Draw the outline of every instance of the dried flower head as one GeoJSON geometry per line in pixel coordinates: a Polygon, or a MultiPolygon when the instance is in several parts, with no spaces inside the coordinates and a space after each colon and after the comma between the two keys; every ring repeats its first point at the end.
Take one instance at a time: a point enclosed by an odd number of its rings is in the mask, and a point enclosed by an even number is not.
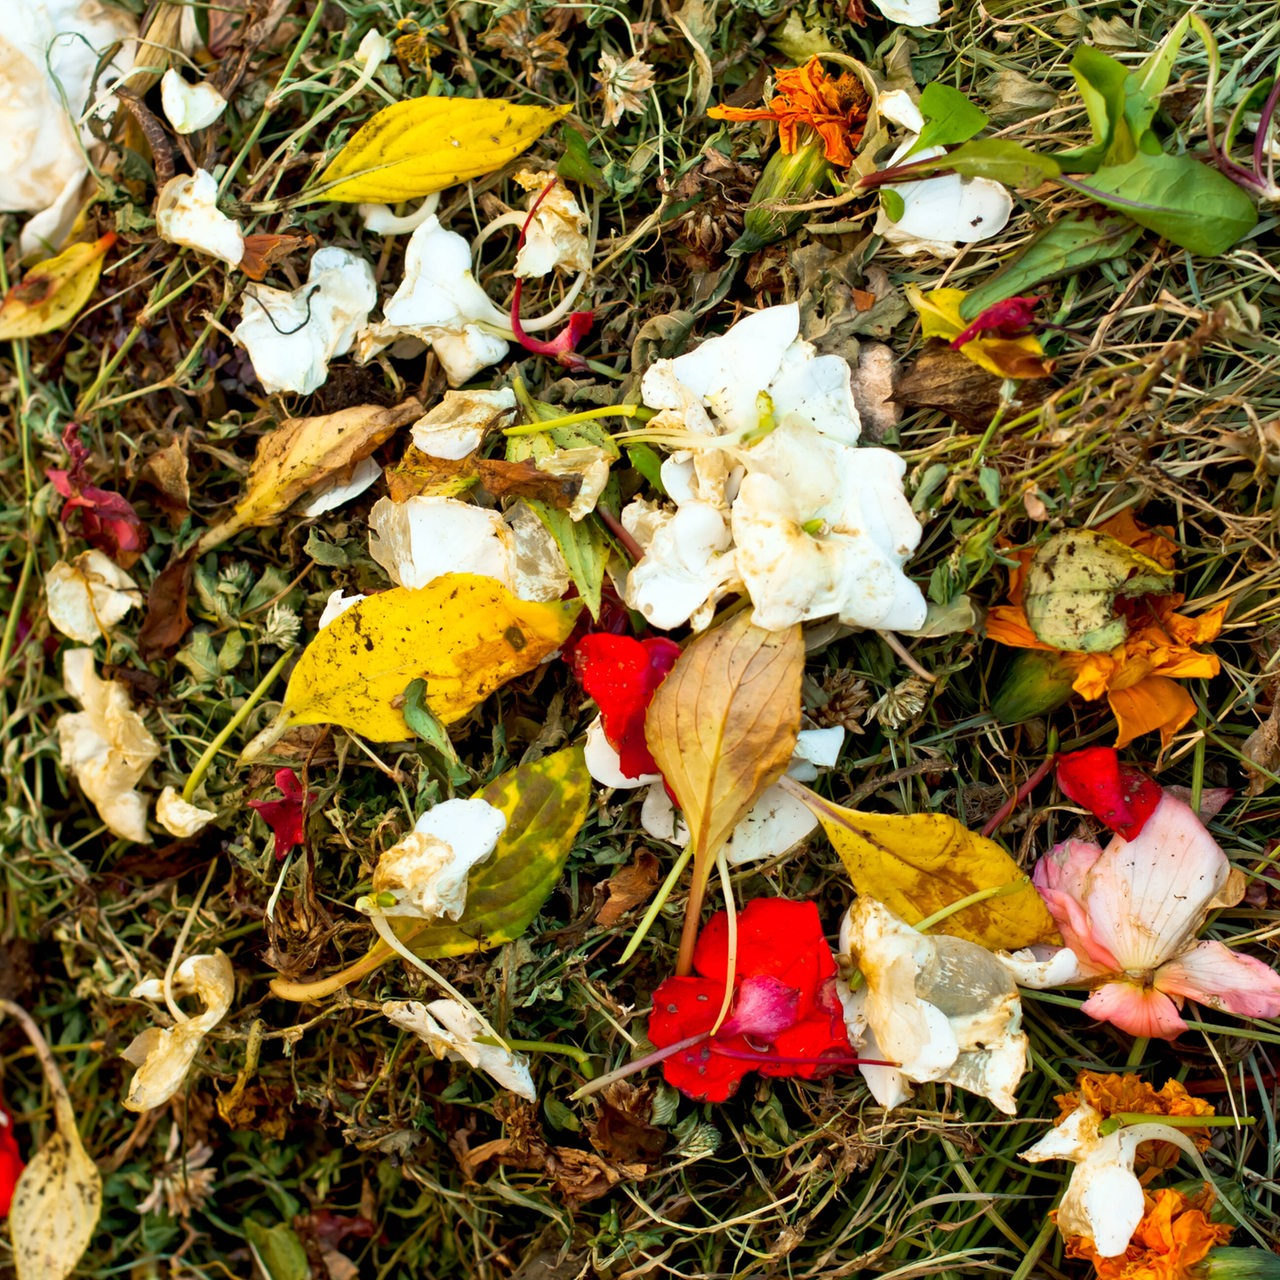
{"type": "Polygon", "coordinates": [[[568,24],[571,15],[560,9],[551,10],[551,23],[544,29],[536,32],[530,9],[522,8],[504,15],[482,39],[482,43],[506,59],[520,64],[524,79],[530,87],[536,88],[548,73],[566,70],[568,48],[559,38],[568,24]]]}
{"type": "Polygon", "coordinates": [[[653,66],[636,57],[621,60],[607,51],[601,51],[596,76],[601,85],[599,96],[604,107],[604,123],[608,128],[617,125],[625,112],[640,114],[644,109],[644,94],[654,86],[653,66]]]}

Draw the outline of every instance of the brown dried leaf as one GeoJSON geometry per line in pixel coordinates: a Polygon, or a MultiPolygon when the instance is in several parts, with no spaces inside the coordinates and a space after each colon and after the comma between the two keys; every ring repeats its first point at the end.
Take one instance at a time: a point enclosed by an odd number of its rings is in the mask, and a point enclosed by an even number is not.
{"type": "Polygon", "coordinates": [[[244,254],[238,267],[251,281],[263,281],[271,268],[297,251],[314,246],[316,242],[315,237],[308,233],[299,235],[262,233],[244,236],[244,254]]]}
{"type": "Polygon", "coordinates": [[[395,468],[387,472],[389,497],[397,504],[418,495],[455,497],[478,484],[494,497],[534,499],[562,511],[570,508],[582,484],[581,475],[554,475],[542,470],[531,460],[512,462],[497,458],[483,459],[471,454],[456,460],[434,457],[411,445],[395,468]]]}
{"type": "Polygon", "coordinates": [[[423,416],[423,404],[413,397],[393,408],[367,404],[316,417],[287,419],[275,430],[261,438],[246,481],[246,491],[230,519],[208,531],[197,546],[201,554],[243,529],[275,523],[299,497],[325,480],[353,467],[403,426],[423,416]]]}
{"type": "Polygon", "coordinates": [[[142,467],[140,478],[154,489],[157,495],[157,504],[165,510],[173,526],[177,527],[190,510],[189,465],[187,453],[187,432],[181,437],[175,437],[165,446],[150,455],[142,467]]]}
{"type": "Polygon", "coordinates": [[[150,661],[173,652],[192,625],[187,608],[187,604],[196,554],[192,552],[181,559],[170,563],[155,579],[148,593],[147,612],[139,633],[139,650],[145,660],[150,661]]]}
{"type": "Polygon", "coordinates": [[[587,1125],[588,1136],[598,1152],[609,1160],[630,1163],[655,1160],[666,1148],[669,1139],[666,1131],[652,1124],[653,1090],[651,1086],[636,1086],[625,1080],[619,1080],[606,1088],[602,1098],[599,1119],[587,1125]]]}
{"type": "Polygon", "coordinates": [[[659,878],[659,867],[657,857],[648,849],[637,852],[632,863],[616,872],[607,882],[608,898],[601,906],[596,916],[596,923],[605,927],[613,925],[627,912],[651,898],[659,878]]]}
{"type": "Polygon", "coordinates": [[[1267,773],[1276,773],[1280,764],[1280,697],[1276,697],[1266,720],[1248,736],[1242,748],[1242,754],[1246,762],[1244,766],[1248,780],[1247,793],[1252,796],[1262,794],[1273,782],[1267,773]]]}
{"type": "MultiPolygon", "coordinates": [[[[1000,403],[1001,380],[942,343],[925,349],[913,365],[898,377],[893,400],[903,408],[936,408],[961,422],[986,425],[1000,403]]],[[[1020,382],[1013,403],[1019,407],[1031,407],[1042,401],[1052,384],[1042,378],[1020,382]]]]}
{"type": "Polygon", "coordinates": [[[794,749],[800,722],[800,690],[805,648],[798,623],[785,631],[767,631],[753,624],[751,612],[743,610],[721,625],[693,639],[655,695],[646,717],[646,741],[688,824],[695,860],[677,970],[678,975],[688,975],[710,868],[733,829],[763,791],[783,774],[794,749]]]}

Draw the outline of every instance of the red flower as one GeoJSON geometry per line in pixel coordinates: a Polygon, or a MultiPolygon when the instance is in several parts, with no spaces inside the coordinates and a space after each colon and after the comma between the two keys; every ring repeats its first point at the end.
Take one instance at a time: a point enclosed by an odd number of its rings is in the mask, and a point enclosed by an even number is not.
{"type": "Polygon", "coordinates": [[[12,1116],[0,1105],[0,1218],[8,1217],[15,1187],[25,1167],[14,1136],[12,1116]]]}
{"type": "Polygon", "coordinates": [[[1057,778],[1060,789],[1068,798],[1085,807],[1111,830],[1127,841],[1135,839],[1162,798],[1163,789],[1139,770],[1120,764],[1116,750],[1108,747],[1093,747],[1060,756],[1057,765],[1057,778]]]}
{"type": "MultiPolygon", "coordinates": [[[[733,1003],[728,1018],[714,1035],[663,1060],[665,1080],[693,1099],[722,1102],[732,1095],[743,1077],[755,1069],[768,1076],[800,1076],[810,1080],[854,1059],[835,987],[836,967],[814,903],[766,897],[751,901],[738,917],[738,951],[733,1003]]],[[[694,954],[695,977],[669,977],[655,991],[648,1035],[659,1049],[711,1031],[724,998],[728,958],[728,916],[719,911],[701,931],[694,954]]]]}
{"type": "Polygon", "coordinates": [[[274,782],[284,798],[274,801],[248,801],[248,807],[256,810],[271,830],[274,837],[274,852],[277,860],[282,860],[289,851],[303,843],[306,806],[316,798],[314,793],[304,793],[297,775],[292,769],[282,768],[276,772],[274,782]]]}
{"type": "Polygon", "coordinates": [[[85,465],[90,453],[79,439],[79,425],[72,423],[63,431],[63,444],[69,455],[69,469],[48,469],[46,475],[58,493],[66,500],[59,516],[65,525],[70,515],[79,509],[82,535],[92,546],[108,555],[124,568],[130,567],[140,556],[146,544],[145,526],[129,502],[119,494],[88,484],[85,465]]]}
{"type": "Polygon", "coordinates": [[[646,744],[644,729],[646,713],[655,692],[682,653],[679,644],[664,638],[637,639],[604,633],[590,633],[576,643],[573,658],[574,670],[585,691],[599,705],[605,738],[619,754],[621,773],[632,778],[660,772],[646,744]]]}
{"type": "Polygon", "coordinates": [[[1037,296],[1018,296],[999,302],[984,310],[959,334],[951,342],[951,348],[958,351],[970,342],[984,335],[994,334],[1002,338],[1016,338],[1034,326],[1034,311],[1044,299],[1037,296]]]}

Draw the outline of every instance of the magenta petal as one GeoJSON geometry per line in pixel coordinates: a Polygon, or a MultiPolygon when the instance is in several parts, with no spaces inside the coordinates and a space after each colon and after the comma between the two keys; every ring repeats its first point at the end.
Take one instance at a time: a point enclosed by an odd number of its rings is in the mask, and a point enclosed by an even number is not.
{"type": "Polygon", "coordinates": [[[796,1024],[799,1012],[800,992],[771,975],[760,975],[743,979],[738,983],[737,996],[731,1014],[721,1026],[717,1035],[725,1037],[745,1034],[770,1043],[779,1034],[796,1024]]]}
{"type": "Polygon", "coordinates": [[[1187,1029],[1172,999],[1158,990],[1128,982],[1108,982],[1097,988],[1083,1006],[1083,1012],[1097,1020],[1109,1022],[1134,1036],[1172,1040],[1187,1029]]]}
{"type": "Polygon", "coordinates": [[[1212,1008],[1244,1017],[1280,1018],[1280,976],[1265,963],[1255,958],[1234,952],[1219,942],[1201,941],[1159,968],[1154,979],[1158,989],[1171,995],[1189,998],[1212,1008]]]}

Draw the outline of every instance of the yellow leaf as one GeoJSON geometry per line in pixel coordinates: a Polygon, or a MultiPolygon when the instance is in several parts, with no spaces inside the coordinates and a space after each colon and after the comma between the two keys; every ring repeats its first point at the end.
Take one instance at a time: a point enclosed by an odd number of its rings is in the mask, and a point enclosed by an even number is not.
{"type": "MultiPolygon", "coordinates": [[[[959,349],[966,358],[997,377],[1019,379],[1047,377],[1052,371],[1054,361],[1045,359],[1044,350],[1038,339],[1031,335],[1013,338],[988,335],[974,338],[959,349]]],[[[920,318],[924,337],[942,339],[949,343],[966,330],[967,322],[960,316],[960,306],[967,294],[963,289],[941,288],[925,293],[908,285],[903,291],[920,318]]]]}
{"type": "Polygon", "coordinates": [[[118,237],[113,233],[108,233],[95,242],[73,244],[55,256],[33,266],[20,283],[11,288],[0,306],[0,339],[9,340],[30,337],[63,328],[77,315],[91,297],[100,276],[104,256],[118,237]]]}
{"type": "Polygon", "coordinates": [[[975,942],[992,949],[1015,949],[1061,939],[1042,899],[1012,858],[999,846],[944,814],[880,815],[845,809],[790,781],[787,788],[811,807],[840,857],[857,893],[875,898],[912,926],[978,891],[1002,887],[1022,879],[1025,887],[962,909],[939,923],[935,931],[975,942]]]}
{"type": "Polygon", "coordinates": [[[348,202],[393,202],[414,199],[497,170],[524,151],[572,108],[568,105],[552,108],[521,106],[502,99],[423,97],[396,103],[380,111],[357,132],[321,175],[313,198],[348,202]]]}
{"type": "Polygon", "coordinates": [[[246,490],[232,517],[203,534],[199,544],[200,554],[218,545],[245,528],[267,525],[277,521],[299,497],[325,480],[337,477],[371,454],[398,429],[424,414],[422,402],[413,397],[392,408],[370,405],[354,406],[328,415],[285,419],[277,428],[261,437],[246,482],[246,490]]]}
{"type": "Polygon", "coordinates": [[[516,599],[498,581],[477,575],[449,573],[418,589],[395,588],[365,598],[324,627],[306,648],[293,671],[285,696],[282,717],[290,725],[330,723],[343,726],[374,741],[398,741],[412,737],[402,711],[404,692],[411,680],[426,680],[425,704],[444,725],[455,722],[502,684],[534,668],[566,640],[582,606],[581,600],[543,604],[516,599]]]}
{"type": "Polygon", "coordinates": [[[676,973],[689,973],[707,880],[719,850],[762,792],[783,774],[794,750],[800,722],[800,688],[805,653],[799,624],[782,631],[767,631],[753,624],[751,612],[745,610],[693,640],[655,693],[646,717],[646,741],[689,826],[695,863],[676,973]]]}

